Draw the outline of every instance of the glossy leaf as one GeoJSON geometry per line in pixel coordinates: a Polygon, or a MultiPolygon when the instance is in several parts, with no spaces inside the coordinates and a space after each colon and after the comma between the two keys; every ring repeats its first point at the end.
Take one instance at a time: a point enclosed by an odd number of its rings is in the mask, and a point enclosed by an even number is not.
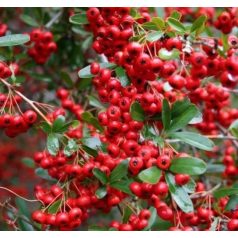
{"type": "Polygon", "coordinates": [[[144,182],[151,184],[155,184],[158,183],[158,182],[161,177],[162,173],[160,169],[155,166],[148,168],[142,171],[138,174],[139,179],[144,182]]]}
{"type": "Polygon", "coordinates": [[[169,132],[173,132],[183,128],[198,114],[198,110],[196,106],[192,104],[190,104],[185,111],[178,116],[174,118],[172,118],[172,123],[171,121],[170,127],[168,131],[169,132]]]}
{"type": "Polygon", "coordinates": [[[227,196],[234,195],[238,195],[238,188],[222,188],[220,189],[219,189],[215,191],[214,192],[213,194],[215,198],[218,198],[216,199],[221,198],[227,196]]]}
{"type": "Polygon", "coordinates": [[[178,59],[180,55],[180,51],[176,49],[174,49],[170,51],[166,50],[168,49],[162,48],[159,51],[159,58],[163,60],[169,60],[178,59]]]}
{"type": "Polygon", "coordinates": [[[98,168],[94,168],[92,172],[93,172],[94,176],[98,179],[99,179],[99,180],[102,184],[106,184],[108,182],[107,175],[99,169],[98,168]]]}
{"type": "Polygon", "coordinates": [[[35,164],[33,160],[33,159],[26,157],[25,156],[22,160],[22,163],[28,167],[31,168],[35,168],[35,164]]]}
{"type": "Polygon", "coordinates": [[[193,23],[191,27],[190,33],[191,31],[191,33],[194,32],[198,32],[200,31],[203,26],[204,28],[205,21],[206,23],[207,17],[204,15],[202,15],[196,19],[193,23]]]}
{"type": "Polygon", "coordinates": [[[21,14],[20,17],[21,20],[27,24],[34,27],[39,27],[39,23],[32,17],[28,15],[24,14],[21,14]]]}
{"type": "Polygon", "coordinates": [[[55,156],[58,153],[59,149],[59,140],[56,134],[52,133],[50,133],[47,138],[47,150],[48,150],[50,154],[55,156]]]}
{"type": "Polygon", "coordinates": [[[183,187],[176,185],[173,175],[169,173],[166,173],[165,177],[169,188],[169,190],[173,199],[183,212],[188,213],[193,212],[193,204],[188,194],[183,187]]]}
{"type": "Polygon", "coordinates": [[[82,24],[88,24],[88,20],[86,14],[87,13],[79,13],[77,14],[76,14],[70,17],[69,20],[70,23],[81,25],[82,24]]]}
{"type": "Polygon", "coordinates": [[[28,42],[29,40],[30,42],[30,36],[27,34],[11,34],[13,35],[9,35],[0,37],[0,47],[10,46],[21,45],[22,45],[28,42]]]}
{"type": "Polygon", "coordinates": [[[203,174],[206,170],[206,163],[202,160],[198,158],[192,157],[185,157],[181,158],[177,158],[172,160],[171,165],[169,169],[174,173],[182,174],[197,175],[203,174]]]}
{"type": "Polygon", "coordinates": [[[158,40],[162,37],[164,33],[159,31],[153,31],[149,33],[148,32],[146,39],[148,40],[146,41],[153,42],[154,42],[158,40]]]}
{"type": "Polygon", "coordinates": [[[233,121],[228,130],[230,131],[232,135],[238,138],[238,119],[234,121],[233,121]]]}
{"type": "Polygon", "coordinates": [[[101,132],[104,130],[102,126],[100,124],[97,118],[92,115],[91,113],[86,111],[87,112],[82,113],[81,117],[83,121],[84,121],[92,125],[101,132]]]}
{"type": "Polygon", "coordinates": [[[57,213],[58,209],[59,210],[61,203],[61,199],[60,199],[56,201],[51,205],[50,206],[47,211],[49,214],[53,214],[57,213]]]}
{"type": "Polygon", "coordinates": [[[90,95],[88,96],[89,102],[89,104],[94,107],[101,109],[104,109],[106,107],[94,96],[90,95]]]}
{"type": "Polygon", "coordinates": [[[122,86],[125,87],[129,85],[130,85],[130,81],[127,75],[125,70],[121,67],[117,67],[115,70],[117,78],[118,78],[122,86]]]}
{"type": "Polygon", "coordinates": [[[168,24],[171,28],[180,33],[185,33],[186,29],[182,23],[178,20],[171,17],[169,17],[167,21],[168,24]]]}
{"type": "Polygon", "coordinates": [[[138,121],[144,121],[145,119],[145,113],[139,102],[137,102],[137,101],[133,103],[130,108],[130,114],[133,120],[138,121]]]}
{"type": "Polygon", "coordinates": [[[109,179],[110,183],[112,183],[121,179],[127,175],[128,171],[128,165],[129,161],[126,159],[124,160],[117,165],[112,171],[109,177],[109,179]]]}
{"type": "Polygon", "coordinates": [[[100,199],[104,198],[107,194],[107,190],[105,186],[101,187],[100,187],[96,190],[95,194],[98,199],[100,199]]]}
{"type": "Polygon", "coordinates": [[[174,139],[178,139],[183,142],[184,142],[197,148],[208,151],[212,151],[214,146],[214,144],[211,140],[204,136],[200,134],[191,132],[178,132],[170,134],[169,135],[170,137],[174,139]]]}
{"type": "Polygon", "coordinates": [[[117,181],[110,183],[110,186],[123,192],[132,196],[134,196],[134,195],[130,190],[129,188],[130,184],[134,181],[132,180],[127,179],[123,179],[119,181],[117,181]]]}
{"type": "Polygon", "coordinates": [[[64,154],[69,157],[70,156],[77,151],[79,147],[77,143],[74,139],[69,139],[71,140],[68,140],[66,147],[64,149],[64,154]]]}

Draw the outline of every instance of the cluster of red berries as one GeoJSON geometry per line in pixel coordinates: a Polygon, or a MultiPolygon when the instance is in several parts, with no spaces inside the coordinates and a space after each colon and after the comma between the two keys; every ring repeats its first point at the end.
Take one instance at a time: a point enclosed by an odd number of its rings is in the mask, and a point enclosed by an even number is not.
{"type": "Polygon", "coordinates": [[[6,24],[2,23],[0,23],[0,37],[5,35],[8,27],[7,26],[6,24]]]}
{"type": "Polygon", "coordinates": [[[224,156],[222,161],[225,166],[225,168],[224,173],[223,173],[225,177],[234,177],[238,175],[238,167],[235,162],[235,158],[237,158],[236,154],[236,150],[233,145],[232,145],[230,141],[226,141],[225,144],[225,151],[224,156]]]}
{"type": "Polygon", "coordinates": [[[37,119],[37,115],[34,111],[30,110],[28,110],[21,114],[11,113],[11,109],[15,107],[20,103],[21,103],[22,99],[20,96],[16,95],[9,98],[6,94],[0,93],[0,107],[2,111],[2,115],[0,115],[0,128],[2,128],[7,136],[10,137],[15,137],[20,134],[25,132],[35,123],[37,119]]]}
{"type": "Polygon", "coordinates": [[[227,11],[223,11],[218,17],[216,21],[215,20],[214,25],[217,29],[221,30],[224,34],[227,34],[231,32],[233,28],[234,27],[238,25],[238,22],[236,17],[237,13],[237,8],[229,8],[231,9],[227,9],[227,11]]]}
{"type": "Polygon", "coordinates": [[[31,46],[28,50],[28,54],[34,59],[36,63],[40,64],[44,64],[49,58],[52,53],[56,52],[57,48],[57,46],[55,42],[54,43],[53,34],[49,31],[44,31],[40,29],[35,29],[29,34],[30,36],[30,40],[31,40],[29,44],[33,43],[34,44],[29,46],[31,46]]]}
{"type": "Polygon", "coordinates": [[[70,98],[70,93],[67,89],[61,88],[57,90],[56,94],[59,99],[60,99],[62,108],[69,110],[69,111],[75,115],[78,120],[82,119],[81,118],[81,114],[83,113],[83,109],[82,109],[81,105],[77,104],[71,99],[70,98]]]}
{"type": "Polygon", "coordinates": [[[145,209],[144,209],[140,211],[139,215],[134,214],[130,215],[129,220],[128,218],[128,223],[122,223],[122,224],[117,221],[113,221],[110,223],[110,227],[112,227],[120,231],[130,231],[137,230],[135,231],[142,230],[148,226],[148,221],[151,216],[151,212],[149,210],[145,209]]]}

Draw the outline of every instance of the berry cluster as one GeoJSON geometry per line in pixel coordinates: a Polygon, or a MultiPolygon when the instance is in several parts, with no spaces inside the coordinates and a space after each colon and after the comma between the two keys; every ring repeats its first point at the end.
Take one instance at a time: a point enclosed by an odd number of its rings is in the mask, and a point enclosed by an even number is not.
{"type": "Polygon", "coordinates": [[[143,230],[148,224],[148,220],[151,216],[151,212],[149,210],[145,209],[144,209],[140,211],[139,215],[135,215],[135,214],[130,215],[129,220],[128,218],[128,223],[123,223],[121,224],[117,221],[112,221],[110,224],[110,226],[120,231],[128,231],[139,230],[143,230]]]}
{"type": "Polygon", "coordinates": [[[28,54],[34,59],[36,63],[40,64],[44,64],[49,58],[52,53],[56,52],[57,48],[57,46],[55,42],[54,43],[53,34],[49,31],[44,31],[40,29],[34,29],[30,34],[29,33],[32,44],[31,46],[28,50],[28,54]]]}

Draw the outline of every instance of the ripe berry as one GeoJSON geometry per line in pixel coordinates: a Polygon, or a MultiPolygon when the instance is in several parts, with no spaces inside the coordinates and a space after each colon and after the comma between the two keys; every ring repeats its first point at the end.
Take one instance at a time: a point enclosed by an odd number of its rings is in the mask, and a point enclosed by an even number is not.
{"type": "Polygon", "coordinates": [[[170,157],[167,155],[162,155],[158,157],[157,160],[157,166],[161,169],[166,170],[170,167],[171,161],[170,157]]]}

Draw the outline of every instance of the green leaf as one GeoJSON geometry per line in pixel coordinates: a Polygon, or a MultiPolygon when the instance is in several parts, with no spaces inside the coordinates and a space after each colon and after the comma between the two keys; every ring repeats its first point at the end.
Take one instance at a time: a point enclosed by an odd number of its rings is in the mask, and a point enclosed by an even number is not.
{"type": "Polygon", "coordinates": [[[25,158],[22,159],[22,163],[28,167],[31,168],[35,168],[35,164],[33,160],[33,159],[25,157],[25,158]]]}
{"type": "Polygon", "coordinates": [[[50,154],[55,156],[58,153],[59,149],[59,140],[56,134],[52,133],[50,133],[47,138],[47,148],[50,154]]]}
{"type": "Polygon", "coordinates": [[[83,90],[84,90],[92,85],[92,78],[80,78],[80,80],[78,84],[77,88],[82,91],[83,90]]]}
{"type": "Polygon", "coordinates": [[[171,15],[169,16],[174,19],[181,20],[179,19],[183,16],[182,15],[181,13],[177,11],[173,11],[171,15]]]}
{"type": "Polygon", "coordinates": [[[169,190],[173,199],[183,212],[188,213],[192,212],[194,211],[193,206],[193,204],[188,194],[183,187],[176,185],[173,174],[167,173],[165,174],[165,178],[169,188],[169,190]]]}
{"type": "Polygon", "coordinates": [[[94,96],[90,95],[88,96],[89,102],[89,104],[94,107],[101,109],[105,109],[105,106],[94,96]]]}
{"type": "Polygon", "coordinates": [[[47,122],[45,121],[43,121],[40,126],[41,129],[47,134],[51,133],[52,131],[51,125],[47,122]]]}
{"type": "Polygon", "coordinates": [[[79,13],[77,14],[76,14],[70,17],[69,20],[70,23],[75,24],[81,25],[82,23],[82,25],[87,24],[89,23],[87,17],[86,13],[79,13]]]}
{"type": "Polygon", "coordinates": [[[238,119],[234,121],[233,121],[228,130],[230,131],[233,136],[238,138],[238,119]]]}
{"type": "Polygon", "coordinates": [[[201,135],[201,134],[190,132],[178,132],[170,134],[169,135],[170,137],[175,139],[179,139],[184,142],[197,148],[208,151],[212,151],[214,146],[214,144],[211,140],[206,137],[201,135]]]}
{"type": "Polygon", "coordinates": [[[96,190],[95,194],[98,199],[100,199],[104,198],[107,194],[107,190],[105,186],[101,187],[100,187],[96,190]]]}
{"type": "Polygon", "coordinates": [[[164,20],[160,17],[153,17],[152,20],[153,24],[154,22],[155,24],[156,25],[158,29],[163,30],[165,28],[165,24],[164,20]]]}
{"type": "Polygon", "coordinates": [[[179,50],[174,48],[174,49],[170,51],[166,50],[168,49],[162,48],[159,51],[159,58],[163,60],[169,60],[178,59],[180,55],[180,51],[179,50]]]}
{"type": "Polygon", "coordinates": [[[168,25],[173,29],[178,32],[181,33],[185,33],[186,31],[186,29],[182,23],[178,20],[171,17],[170,16],[167,20],[168,25]]]}
{"type": "Polygon", "coordinates": [[[88,123],[92,125],[101,132],[103,132],[104,129],[103,128],[100,124],[97,118],[96,118],[89,112],[86,112],[82,113],[81,117],[83,121],[88,123]]]}
{"type": "Polygon", "coordinates": [[[72,88],[74,86],[74,82],[72,80],[70,76],[67,72],[63,71],[60,72],[60,77],[62,78],[65,83],[67,87],[72,88]]]}
{"type": "Polygon", "coordinates": [[[228,211],[234,210],[237,209],[238,205],[238,195],[232,195],[229,199],[228,203],[226,205],[225,210],[228,211]]]}
{"type": "Polygon", "coordinates": [[[225,170],[225,166],[222,164],[207,164],[207,168],[206,173],[221,173],[225,170]]]}
{"type": "Polygon", "coordinates": [[[145,115],[144,111],[141,106],[139,102],[135,101],[137,102],[135,102],[132,104],[131,105],[130,110],[130,114],[133,120],[138,121],[144,121],[145,119],[145,115]]]}
{"type": "Polygon", "coordinates": [[[199,112],[196,106],[192,104],[190,105],[189,105],[185,111],[175,118],[172,118],[172,123],[171,121],[170,127],[168,131],[169,132],[171,132],[176,131],[185,127],[198,113],[199,112]]]}
{"type": "Polygon", "coordinates": [[[131,8],[130,13],[131,16],[135,19],[141,18],[141,16],[137,9],[135,8],[131,8]]]}
{"type": "Polygon", "coordinates": [[[106,184],[108,181],[107,175],[99,169],[98,168],[94,168],[92,172],[93,172],[94,176],[103,184],[106,184]]]}
{"type": "Polygon", "coordinates": [[[190,179],[188,183],[182,186],[187,193],[194,193],[196,187],[196,183],[190,176],[190,179]]]}
{"type": "Polygon", "coordinates": [[[66,147],[64,149],[64,155],[68,156],[68,157],[72,155],[73,153],[77,151],[79,147],[75,140],[73,139],[69,139],[71,140],[68,140],[66,147]]]}
{"type": "Polygon", "coordinates": [[[56,182],[54,181],[58,182],[50,176],[47,171],[47,170],[42,169],[44,168],[38,168],[35,170],[35,174],[39,177],[49,181],[56,182]]]}
{"type": "Polygon", "coordinates": [[[27,24],[34,27],[39,27],[39,23],[32,17],[28,15],[24,14],[21,14],[20,17],[21,20],[27,24]]]}
{"type": "Polygon", "coordinates": [[[130,215],[134,212],[130,209],[132,208],[129,208],[127,205],[126,208],[125,206],[123,210],[122,221],[123,223],[127,223],[130,217],[130,215]]]}
{"type": "Polygon", "coordinates": [[[191,104],[191,102],[187,99],[183,99],[185,100],[179,100],[174,103],[173,104],[171,110],[171,114],[172,118],[174,118],[180,116],[184,111],[188,109],[188,108],[191,104]]]}
{"type": "Polygon", "coordinates": [[[24,44],[29,41],[30,41],[30,36],[27,34],[11,34],[13,35],[9,35],[1,37],[0,38],[0,47],[11,46],[20,45],[24,44]]]}
{"type": "Polygon", "coordinates": [[[165,99],[163,100],[162,115],[162,119],[163,125],[165,130],[169,129],[171,118],[171,114],[170,107],[169,103],[167,99],[165,99]]]}
{"type": "Polygon", "coordinates": [[[119,181],[117,181],[110,183],[110,187],[112,187],[132,196],[134,196],[134,195],[130,190],[129,188],[130,184],[134,181],[132,180],[127,179],[123,179],[119,181]]]}
{"type": "Polygon", "coordinates": [[[146,22],[142,24],[142,27],[147,30],[152,30],[156,31],[160,30],[160,27],[157,23],[153,22],[146,22]]]}
{"type": "Polygon", "coordinates": [[[185,174],[194,175],[198,175],[203,174],[206,170],[206,163],[202,160],[198,158],[192,157],[180,157],[182,158],[177,158],[172,160],[171,165],[169,169],[174,173],[185,174]]]}
{"type": "Polygon", "coordinates": [[[50,206],[48,209],[48,213],[51,214],[56,214],[60,207],[61,203],[61,199],[60,199],[56,201],[51,205],[50,206]]]}
{"type": "Polygon", "coordinates": [[[221,198],[227,196],[234,195],[238,195],[238,188],[222,188],[220,189],[219,189],[215,191],[214,192],[213,194],[215,198],[218,198],[216,199],[221,198]]]}
{"type": "Polygon", "coordinates": [[[84,151],[88,154],[94,156],[92,157],[96,157],[98,154],[97,150],[96,150],[84,145],[82,145],[82,147],[83,151],[84,151]]]}
{"type": "Polygon", "coordinates": [[[153,207],[152,207],[149,209],[151,213],[151,215],[148,221],[148,225],[142,230],[146,231],[150,230],[154,224],[156,220],[157,216],[157,212],[155,208],[153,207]]]}
{"type": "Polygon", "coordinates": [[[140,172],[138,176],[141,181],[151,184],[156,184],[160,180],[162,173],[160,169],[155,166],[153,166],[151,167],[146,169],[140,172]]]}
{"type": "Polygon", "coordinates": [[[121,161],[113,170],[110,175],[109,178],[110,183],[116,182],[117,181],[121,179],[127,175],[128,171],[128,165],[129,161],[126,159],[122,161],[121,161]]]}
{"type": "Polygon", "coordinates": [[[52,132],[57,133],[61,132],[62,128],[63,126],[64,128],[65,122],[65,117],[61,115],[57,117],[53,123],[52,128],[52,132]]]}
{"type": "Polygon", "coordinates": [[[205,23],[207,19],[208,18],[204,15],[202,15],[196,19],[193,23],[191,27],[190,33],[191,31],[191,33],[194,32],[198,32],[200,31],[203,26],[204,28],[205,23]]]}
{"type": "Polygon", "coordinates": [[[99,138],[95,137],[86,137],[81,139],[82,144],[92,149],[96,150],[100,148],[102,144],[99,138]]]}
{"type": "MultiPolygon", "coordinates": [[[[82,69],[78,72],[78,76],[81,78],[88,78],[86,79],[91,78],[95,76],[91,74],[90,69],[91,66],[90,65],[82,69]]],[[[100,68],[107,68],[112,69],[116,67],[116,65],[112,63],[108,63],[106,62],[104,63],[100,63],[100,68]]]]}
{"type": "Polygon", "coordinates": [[[30,214],[29,207],[24,200],[18,197],[17,196],[15,200],[16,204],[16,205],[18,209],[19,213],[27,217],[28,218],[30,218],[30,214]]]}
{"type": "Polygon", "coordinates": [[[129,85],[130,85],[130,81],[125,71],[122,67],[117,67],[115,70],[117,78],[118,78],[122,86],[125,87],[129,85]]]}
{"type": "Polygon", "coordinates": [[[164,33],[160,31],[153,31],[149,33],[148,32],[146,39],[146,40],[150,42],[154,42],[158,40],[162,37],[164,33]]]}

